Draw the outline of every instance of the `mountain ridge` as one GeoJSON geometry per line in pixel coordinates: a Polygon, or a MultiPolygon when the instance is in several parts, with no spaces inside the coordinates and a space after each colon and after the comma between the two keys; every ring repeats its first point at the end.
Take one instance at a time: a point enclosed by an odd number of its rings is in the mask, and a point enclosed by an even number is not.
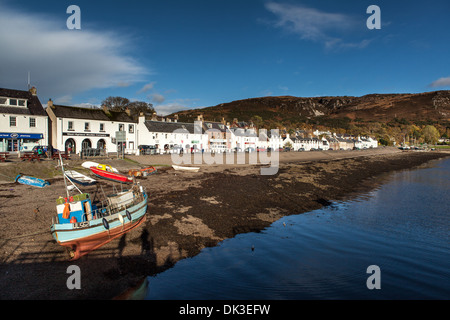
{"type": "Polygon", "coordinates": [[[242,99],[203,108],[180,111],[169,116],[178,115],[180,121],[193,122],[201,114],[206,121],[223,121],[232,122],[237,119],[241,121],[262,120],[260,124],[265,127],[276,124],[280,125],[293,126],[298,124],[312,122],[316,119],[335,121],[344,120],[348,122],[379,122],[386,123],[396,119],[413,122],[422,121],[442,123],[450,122],[450,90],[442,90],[419,93],[398,93],[382,94],[374,93],[361,96],[332,96],[310,97],[280,96],[271,96],[242,99]]]}

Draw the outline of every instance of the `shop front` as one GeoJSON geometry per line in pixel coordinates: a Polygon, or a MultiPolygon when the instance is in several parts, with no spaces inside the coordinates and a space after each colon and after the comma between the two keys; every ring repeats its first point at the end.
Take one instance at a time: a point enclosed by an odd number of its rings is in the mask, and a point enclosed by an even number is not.
{"type": "Polygon", "coordinates": [[[42,145],[43,134],[16,133],[0,133],[0,152],[10,152],[27,151],[31,151],[34,146],[42,145]]]}

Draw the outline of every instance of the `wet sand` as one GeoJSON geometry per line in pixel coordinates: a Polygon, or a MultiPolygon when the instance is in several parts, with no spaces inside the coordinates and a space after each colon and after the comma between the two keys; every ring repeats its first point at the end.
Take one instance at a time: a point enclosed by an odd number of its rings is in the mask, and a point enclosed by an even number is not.
{"type": "MultiPolygon", "coordinates": [[[[97,162],[110,164],[122,171],[153,165],[159,170],[155,175],[136,179],[149,193],[149,205],[146,222],[138,228],[74,262],[68,261],[65,249],[55,243],[50,233],[50,225],[55,212],[55,199],[65,195],[64,182],[54,161],[44,161],[40,163],[10,162],[0,163],[0,299],[111,299],[125,292],[129,288],[137,285],[147,276],[161,272],[172,266],[181,259],[194,256],[204,248],[217,245],[221,241],[244,232],[258,232],[283,216],[311,211],[335,201],[350,198],[359,193],[369,191],[382,183],[381,177],[397,170],[413,168],[424,164],[432,160],[450,156],[448,152],[406,152],[391,147],[358,151],[297,152],[280,153],[280,163],[277,175],[264,176],[260,174],[261,164],[199,164],[199,173],[175,171],[171,168],[172,160],[169,155],[128,157],[131,161],[112,159],[102,159],[97,162]],[[42,189],[10,182],[18,172],[50,179],[51,185],[42,189]],[[69,290],[65,284],[69,276],[66,269],[71,265],[77,265],[81,271],[81,290],[69,290]]],[[[102,181],[97,185],[81,189],[92,194],[113,191],[112,185],[121,188],[118,184],[102,181]]],[[[80,171],[82,160],[68,160],[67,167],[80,171]]]]}

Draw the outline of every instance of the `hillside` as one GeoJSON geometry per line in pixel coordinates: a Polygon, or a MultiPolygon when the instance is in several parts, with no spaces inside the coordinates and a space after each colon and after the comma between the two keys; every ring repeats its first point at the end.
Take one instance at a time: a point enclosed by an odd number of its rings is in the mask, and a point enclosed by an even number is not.
{"type": "Polygon", "coordinates": [[[436,91],[416,94],[372,94],[359,97],[348,96],[326,97],[312,97],[308,98],[288,96],[268,97],[253,98],[224,103],[211,107],[177,112],[180,121],[193,122],[200,113],[206,121],[220,121],[224,118],[230,124],[235,119],[242,121],[256,121],[261,126],[269,128],[280,127],[300,127],[304,124],[313,124],[331,127],[344,128],[351,123],[372,122],[387,123],[394,121],[417,124],[436,123],[444,125],[450,123],[450,91],[436,91]]]}

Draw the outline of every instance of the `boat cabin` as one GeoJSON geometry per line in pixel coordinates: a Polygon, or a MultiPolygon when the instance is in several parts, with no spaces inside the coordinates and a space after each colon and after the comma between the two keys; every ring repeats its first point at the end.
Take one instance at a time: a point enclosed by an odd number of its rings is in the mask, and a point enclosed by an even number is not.
{"type": "Polygon", "coordinates": [[[71,222],[71,219],[75,218],[77,223],[92,220],[93,207],[91,202],[90,195],[86,193],[84,193],[65,198],[61,197],[57,199],[57,211],[58,219],[60,224],[68,223],[73,223],[73,221],[71,222]],[[67,204],[70,210],[70,215],[68,219],[63,218],[64,210],[67,204]]]}
{"type": "Polygon", "coordinates": [[[98,164],[97,167],[97,169],[109,172],[114,172],[114,171],[110,165],[102,164],[98,164]]]}

